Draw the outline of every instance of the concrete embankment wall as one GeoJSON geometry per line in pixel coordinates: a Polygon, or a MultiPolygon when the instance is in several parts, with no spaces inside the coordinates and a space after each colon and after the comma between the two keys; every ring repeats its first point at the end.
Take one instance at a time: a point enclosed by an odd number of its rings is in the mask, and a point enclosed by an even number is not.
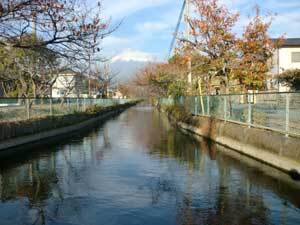
{"type": "Polygon", "coordinates": [[[170,115],[171,119],[182,129],[212,140],[217,143],[243,154],[265,163],[289,173],[293,176],[299,177],[300,169],[300,137],[292,136],[286,136],[283,134],[275,131],[264,129],[249,127],[245,125],[237,123],[225,121],[209,117],[201,116],[194,116],[187,121],[183,122],[178,122],[170,115]]]}
{"type": "Polygon", "coordinates": [[[51,138],[77,131],[93,124],[97,122],[108,118],[119,113],[132,106],[136,104],[135,102],[122,105],[115,106],[102,109],[98,112],[77,113],[68,115],[49,117],[32,120],[15,122],[6,122],[0,124],[0,153],[8,150],[14,148],[22,146],[28,144],[42,141],[51,138]]]}

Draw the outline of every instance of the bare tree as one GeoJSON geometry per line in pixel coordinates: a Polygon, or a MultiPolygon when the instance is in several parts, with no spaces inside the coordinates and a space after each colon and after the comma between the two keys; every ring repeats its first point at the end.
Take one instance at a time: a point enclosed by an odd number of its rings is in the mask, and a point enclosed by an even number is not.
{"type": "Polygon", "coordinates": [[[98,2],[97,7],[87,8],[84,1],[74,0],[12,0],[2,0],[0,4],[0,44],[6,46],[9,42],[12,47],[16,48],[31,49],[36,50],[47,47],[50,50],[64,57],[79,59],[86,58],[84,49],[91,49],[93,52],[100,51],[99,45],[102,39],[111,33],[115,29],[109,30],[109,22],[101,18],[102,10],[100,2],[98,2]],[[44,38],[36,42],[32,43],[24,42],[24,37],[32,32],[44,38]]]}
{"type": "Polygon", "coordinates": [[[115,72],[110,69],[109,64],[106,64],[102,67],[104,68],[96,68],[94,72],[92,73],[94,78],[99,82],[99,93],[101,93],[101,97],[103,98],[107,98],[108,96],[108,89],[114,85],[115,85],[115,78],[117,77],[118,73],[119,72],[115,72]]]}
{"type": "MultiPolygon", "coordinates": [[[[10,47],[0,47],[1,52],[0,57],[0,78],[6,91],[7,85],[10,89],[11,83],[15,84],[14,88],[18,92],[18,96],[29,97],[41,97],[48,96],[52,86],[55,82],[60,71],[64,70],[64,66],[61,62],[61,60],[59,56],[46,48],[40,49],[40,51],[34,51],[30,49],[18,49],[10,47]]],[[[35,37],[31,35],[27,35],[27,42],[31,42],[35,37]]]]}
{"type": "Polygon", "coordinates": [[[5,94],[9,96],[8,92],[14,92],[13,95],[17,93],[19,97],[38,97],[45,96],[49,93],[59,74],[68,68],[72,68],[78,74],[82,75],[87,73],[87,61],[91,62],[91,57],[96,61],[104,61],[99,53],[102,39],[114,31],[117,27],[110,29],[110,22],[102,19],[102,5],[98,1],[96,6],[87,7],[85,0],[2,0],[0,3],[0,78],[1,86],[5,94]]]}

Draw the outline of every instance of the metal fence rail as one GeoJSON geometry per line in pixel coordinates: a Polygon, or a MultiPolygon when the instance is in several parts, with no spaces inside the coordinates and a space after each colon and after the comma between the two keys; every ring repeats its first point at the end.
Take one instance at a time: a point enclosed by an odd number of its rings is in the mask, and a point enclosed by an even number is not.
{"type": "Polygon", "coordinates": [[[7,121],[17,121],[48,116],[62,115],[71,114],[77,112],[81,112],[85,111],[88,107],[92,105],[109,106],[127,103],[132,100],[124,99],[103,99],[81,98],[54,98],[32,99],[28,98],[24,99],[10,98],[0,98],[0,122],[7,121]]]}
{"type": "Polygon", "coordinates": [[[300,135],[300,93],[258,93],[254,94],[222,95],[209,96],[181,97],[175,99],[169,98],[163,98],[159,100],[160,104],[165,105],[178,105],[183,107],[194,115],[210,116],[227,121],[230,121],[242,123],[252,127],[257,127],[266,128],[289,134],[293,134],[300,135]]]}

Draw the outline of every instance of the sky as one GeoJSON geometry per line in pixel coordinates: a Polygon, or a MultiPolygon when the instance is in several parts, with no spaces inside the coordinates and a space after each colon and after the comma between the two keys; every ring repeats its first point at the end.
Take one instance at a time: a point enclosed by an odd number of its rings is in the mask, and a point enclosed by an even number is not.
{"type": "MultiPolygon", "coordinates": [[[[170,44],[176,25],[183,0],[104,0],[102,1],[105,18],[111,18],[111,24],[117,24],[122,21],[121,26],[110,36],[103,40],[103,54],[115,60],[135,60],[140,61],[163,60],[167,57],[170,44]]],[[[241,34],[244,26],[249,20],[249,16],[253,15],[255,5],[260,5],[263,16],[272,13],[275,17],[270,32],[270,37],[278,37],[284,34],[287,37],[300,37],[300,0],[220,0],[221,3],[226,5],[232,12],[239,11],[241,15],[238,23],[234,30],[237,35],[241,34]]]]}

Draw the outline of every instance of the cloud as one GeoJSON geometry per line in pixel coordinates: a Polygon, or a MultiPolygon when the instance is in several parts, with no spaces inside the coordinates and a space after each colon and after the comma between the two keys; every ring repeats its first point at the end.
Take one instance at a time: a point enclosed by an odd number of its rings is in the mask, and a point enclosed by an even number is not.
{"type": "Polygon", "coordinates": [[[220,4],[224,5],[231,9],[236,9],[242,5],[246,5],[245,4],[249,5],[249,2],[251,2],[251,0],[250,1],[248,0],[219,0],[220,4]]]}
{"type": "Polygon", "coordinates": [[[134,37],[120,37],[112,35],[113,36],[109,36],[104,39],[103,40],[102,46],[103,48],[103,53],[106,57],[110,58],[121,52],[122,50],[130,48],[132,46],[134,46],[135,41],[136,41],[134,37]]]}
{"type": "MultiPolygon", "coordinates": [[[[148,59],[152,55],[146,52],[154,52],[159,54],[153,54],[158,58],[163,58],[167,51],[176,25],[182,3],[182,0],[103,0],[103,5],[105,14],[111,16],[113,21],[117,21],[124,18],[124,22],[119,30],[108,38],[104,39],[103,44],[105,55],[122,57],[126,59],[137,59],[135,58],[148,59]],[[132,49],[139,49],[140,51],[132,49]]],[[[249,21],[249,16],[254,16],[254,6],[257,4],[261,6],[262,14],[267,16],[269,12],[277,13],[270,30],[270,35],[275,38],[281,34],[287,33],[287,37],[300,37],[300,32],[298,28],[300,23],[300,16],[299,12],[300,0],[290,0],[286,1],[278,0],[220,0],[221,3],[227,5],[232,12],[241,11],[240,19],[237,23],[234,32],[240,37],[245,26],[249,21]]],[[[182,24],[179,34],[183,31],[184,27],[182,24]]]]}
{"type": "Polygon", "coordinates": [[[161,13],[157,13],[154,18],[153,18],[138,22],[135,26],[137,33],[139,36],[150,40],[150,39],[158,41],[164,40],[165,41],[170,41],[174,33],[175,29],[178,19],[181,8],[182,2],[180,1],[173,1],[175,2],[167,6],[165,10],[161,11],[161,13]]]}
{"type": "Polygon", "coordinates": [[[127,49],[125,50],[119,54],[112,58],[112,62],[121,61],[125,61],[129,62],[130,61],[145,62],[149,62],[154,61],[154,56],[150,53],[145,52],[132,49],[127,49]]]}
{"type": "Polygon", "coordinates": [[[107,37],[103,40],[103,43],[104,47],[122,46],[127,45],[132,41],[128,38],[124,38],[113,36],[109,36],[107,37]]]}
{"type": "Polygon", "coordinates": [[[138,23],[136,26],[136,30],[139,32],[149,32],[147,31],[153,32],[157,32],[164,31],[170,28],[171,27],[170,24],[164,23],[166,22],[162,22],[156,21],[158,22],[150,22],[138,23]]]}
{"type": "Polygon", "coordinates": [[[145,49],[145,51],[156,52],[159,45],[165,40],[169,41],[171,39],[173,31],[175,27],[181,4],[182,4],[181,0],[126,0],[128,1],[120,0],[103,0],[103,9],[107,19],[110,15],[112,18],[112,24],[124,18],[124,21],[119,29],[110,37],[104,39],[103,44],[104,53],[113,56],[127,49],[145,49]],[[139,11],[143,11],[147,15],[147,19],[137,16],[139,11]],[[156,49],[149,49],[156,41],[156,49]],[[129,30],[125,30],[128,26],[129,30]],[[131,20],[136,17],[136,20],[131,20]]]}
{"type": "Polygon", "coordinates": [[[267,7],[268,6],[273,9],[277,10],[288,9],[298,9],[298,11],[300,7],[300,3],[299,0],[291,0],[287,1],[275,0],[266,0],[263,5],[267,7]]]}
{"type": "Polygon", "coordinates": [[[299,29],[300,20],[300,16],[299,12],[295,11],[292,11],[284,13],[278,15],[275,19],[272,25],[271,31],[272,33],[277,35],[277,36],[285,34],[288,37],[298,37],[300,36],[299,29]]]}
{"type": "Polygon", "coordinates": [[[118,19],[129,16],[129,15],[144,9],[149,8],[160,6],[161,6],[167,3],[172,2],[172,0],[125,0],[127,1],[121,0],[104,0],[103,2],[105,13],[106,15],[114,17],[112,18],[114,19],[118,19]]]}

